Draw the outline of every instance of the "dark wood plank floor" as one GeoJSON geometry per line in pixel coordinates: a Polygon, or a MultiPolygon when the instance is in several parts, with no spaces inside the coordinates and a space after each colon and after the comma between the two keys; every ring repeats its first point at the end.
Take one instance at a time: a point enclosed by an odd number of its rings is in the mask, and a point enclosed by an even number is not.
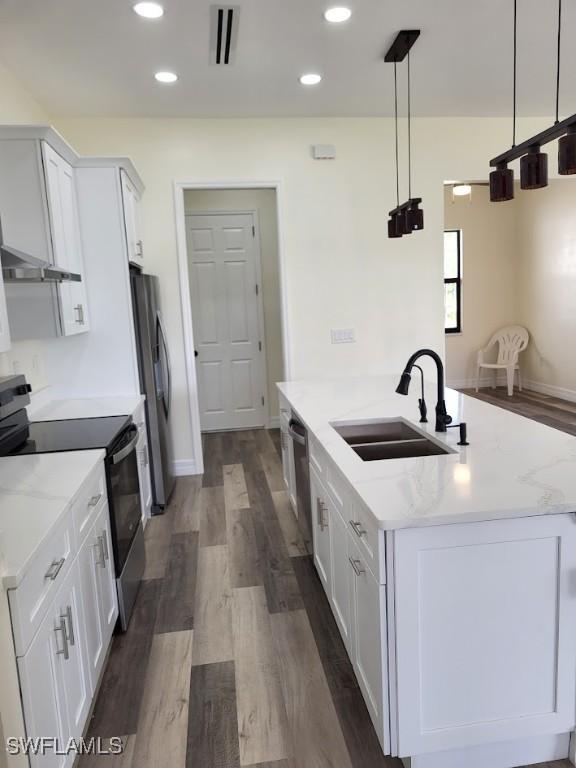
{"type": "MultiPolygon", "coordinates": [[[[255,768],[402,768],[401,761],[383,756],[327,600],[310,557],[305,554],[294,522],[286,518],[288,502],[282,484],[278,431],[261,430],[204,435],[205,475],[180,479],[166,515],[151,519],[146,530],[147,568],[128,633],[115,636],[89,730],[89,736],[123,736],[127,748],[122,758],[83,757],[82,768],[255,768]]],[[[564,411],[569,426],[576,423],[576,407],[564,411]]],[[[561,418],[562,406],[556,406],[550,418],[561,418]]],[[[570,764],[562,761],[546,768],[564,768],[570,764]]],[[[499,391],[488,396],[499,399],[499,391]]]]}

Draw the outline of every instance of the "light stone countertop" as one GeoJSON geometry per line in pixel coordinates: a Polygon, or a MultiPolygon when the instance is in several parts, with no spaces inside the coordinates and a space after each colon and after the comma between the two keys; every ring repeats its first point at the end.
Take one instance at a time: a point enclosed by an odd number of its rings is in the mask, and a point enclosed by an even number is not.
{"type": "Polygon", "coordinates": [[[90,450],[43,454],[30,454],[0,458],[0,581],[5,589],[16,587],[21,580],[27,565],[50,532],[63,517],[75,499],[88,476],[105,457],[104,450],[90,450]]]}
{"type": "Polygon", "coordinates": [[[28,413],[31,420],[36,421],[45,421],[105,417],[112,416],[131,415],[145,399],[143,395],[128,397],[113,397],[52,400],[36,408],[32,405],[28,407],[28,413]]]}
{"type": "Polygon", "coordinates": [[[454,423],[466,421],[470,446],[458,447],[459,429],[451,429],[445,434],[434,432],[435,383],[426,385],[429,424],[419,424],[418,399],[420,391],[420,378],[414,375],[408,397],[395,394],[400,375],[280,383],[278,387],[340,472],[375,516],[378,526],[388,530],[418,526],[479,521],[576,511],[576,437],[450,389],[446,390],[446,405],[454,423]],[[332,421],[364,421],[400,418],[456,452],[445,455],[363,462],[331,426],[332,421]]]}

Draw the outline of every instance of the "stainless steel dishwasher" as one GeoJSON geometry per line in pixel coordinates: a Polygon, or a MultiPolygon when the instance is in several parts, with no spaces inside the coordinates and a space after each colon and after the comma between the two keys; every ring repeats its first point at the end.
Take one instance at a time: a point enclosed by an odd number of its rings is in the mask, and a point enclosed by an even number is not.
{"type": "Polygon", "coordinates": [[[294,463],[297,510],[297,515],[300,531],[308,551],[311,555],[313,550],[312,537],[312,517],[310,491],[310,484],[309,465],[307,432],[305,427],[294,412],[292,412],[288,430],[292,443],[294,463]]]}

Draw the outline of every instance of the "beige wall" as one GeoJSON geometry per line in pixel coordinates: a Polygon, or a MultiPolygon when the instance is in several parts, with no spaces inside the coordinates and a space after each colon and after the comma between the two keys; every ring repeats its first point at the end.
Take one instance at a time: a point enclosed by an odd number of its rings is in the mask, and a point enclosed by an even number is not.
{"type": "Polygon", "coordinates": [[[517,243],[516,232],[516,200],[498,204],[490,203],[488,187],[475,187],[471,198],[453,198],[451,188],[447,187],[444,192],[445,208],[445,229],[462,230],[462,333],[446,335],[446,351],[447,381],[454,386],[468,386],[476,375],[476,351],[485,346],[492,334],[500,327],[518,322],[516,290],[517,277],[516,268],[517,243]]]}
{"type": "MultiPolygon", "coordinates": [[[[194,461],[188,405],[176,251],[173,180],[198,182],[281,181],[280,209],[280,239],[285,267],[289,342],[287,353],[291,377],[362,375],[399,371],[412,350],[428,345],[443,352],[442,236],[444,213],[442,182],[447,178],[480,178],[486,174],[489,159],[509,143],[509,119],[419,119],[413,121],[413,188],[424,200],[425,230],[399,241],[387,239],[387,214],[394,201],[394,122],[389,119],[108,119],[69,118],[53,120],[57,128],[82,154],[131,155],[147,186],[142,208],[147,269],[160,276],[161,298],[174,358],[174,458],[194,461]],[[309,146],[315,143],[333,143],[338,153],[335,161],[312,161],[309,146]],[[356,344],[330,345],[330,328],[356,328],[356,344]]],[[[529,135],[545,127],[546,119],[521,121],[519,128],[529,135]]]]}
{"type": "Polygon", "coordinates": [[[271,417],[278,416],[278,398],[275,383],[283,380],[282,334],[280,300],[279,262],[276,193],[274,189],[255,189],[231,190],[189,190],[185,192],[185,212],[228,211],[257,211],[260,231],[260,242],[262,277],[262,291],[265,333],[266,363],[268,386],[268,401],[271,417]]]}
{"type": "Polygon", "coordinates": [[[531,343],[521,359],[525,379],[528,386],[576,400],[576,356],[573,351],[576,329],[576,179],[553,179],[545,189],[524,192],[516,184],[515,200],[499,204],[490,204],[487,188],[474,188],[472,200],[458,199],[453,203],[450,190],[445,190],[445,228],[463,230],[463,334],[446,336],[447,378],[455,386],[469,386],[475,379],[476,351],[485,345],[494,331],[505,325],[518,323],[525,326],[531,334],[531,343]]]}
{"type": "Polygon", "coordinates": [[[518,315],[520,320],[532,333],[531,343],[524,357],[527,378],[552,389],[552,393],[576,399],[576,179],[555,180],[546,188],[537,191],[520,193],[519,200],[517,280],[519,289],[518,302],[518,315]]]}

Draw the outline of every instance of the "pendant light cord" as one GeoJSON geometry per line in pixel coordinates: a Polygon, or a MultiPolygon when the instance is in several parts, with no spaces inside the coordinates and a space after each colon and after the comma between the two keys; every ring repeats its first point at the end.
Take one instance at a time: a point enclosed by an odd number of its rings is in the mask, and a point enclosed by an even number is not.
{"type": "Polygon", "coordinates": [[[560,64],[561,42],[561,29],[562,7],[562,0],[558,0],[558,22],[557,45],[557,62],[556,85],[556,106],[555,123],[559,123],[559,104],[560,82],[560,64]]]}
{"type": "Polygon", "coordinates": [[[394,83],[395,105],[395,151],[396,173],[396,183],[397,205],[399,207],[399,161],[398,138],[398,106],[397,83],[397,62],[394,60],[394,83]]]}
{"type": "Polygon", "coordinates": [[[512,146],[516,147],[516,114],[517,92],[517,0],[514,0],[514,19],[513,23],[514,27],[513,32],[513,131],[512,146]]]}
{"type": "Polygon", "coordinates": [[[412,199],[411,186],[411,102],[410,95],[411,91],[410,74],[410,51],[408,51],[407,60],[407,88],[408,92],[407,96],[408,128],[408,198],[412,199]]]}

